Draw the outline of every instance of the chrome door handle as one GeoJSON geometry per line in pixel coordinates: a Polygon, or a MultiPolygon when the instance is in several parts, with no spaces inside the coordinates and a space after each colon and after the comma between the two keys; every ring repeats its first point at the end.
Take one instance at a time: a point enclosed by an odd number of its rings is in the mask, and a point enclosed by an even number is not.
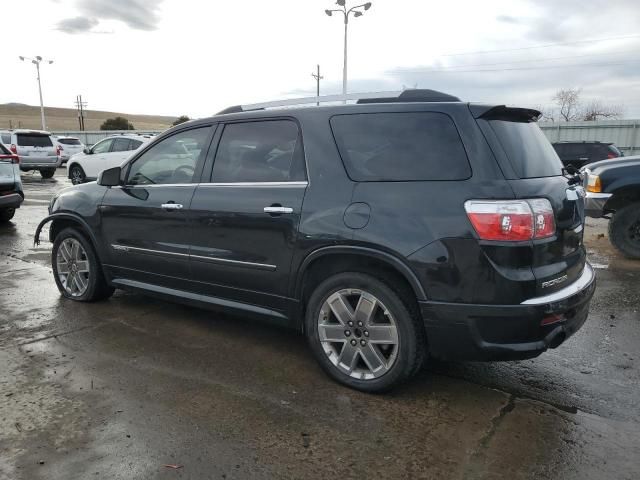
{"type": "Polygon", "coordinates": [[[265,213],[274,214],[288,214],[293,213],[293,208],[289,207],[275,206],[271,206],[267,207],[264,207],[264,211],[265,213]]]}
{"type": "Polygon", "coordinates": [[[167,204],[162,204],[161,207],[166,210],[178,210],[183,208],[183,206],[182,204],[170,203],[165,203],[167,204]]]}

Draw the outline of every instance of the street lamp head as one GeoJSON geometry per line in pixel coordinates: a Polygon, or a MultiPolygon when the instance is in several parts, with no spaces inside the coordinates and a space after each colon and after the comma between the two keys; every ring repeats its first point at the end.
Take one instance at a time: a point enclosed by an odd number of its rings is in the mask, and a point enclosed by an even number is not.
{"type": "Polygon", "coordinates": [[[363,15],[363,13],[359,11],[355,11],[354,14],[355,17],[359,17],[363,15]]]}
{"type": "Polygon", "coordinates": [[[40,56],[36,56],[36,58],[38,61],[42,61],[42,57],[40,56]]]}
{"type": "Polygon", "coordinates": [[[19,56],[19,59],[22,61],[26,60],[25,59],[25,57],[23,56],[19,56]]]}
{"type": "Polygon", "coordinates": [[[332,16],[332,11],[328,9],[325,10],[326,15],[331,16],[332,16]]]}
{"type": "Polygon", "coordinates": [[[51,64],[55,62],[53,60],[49,60],[48,63],[51,64]]]}
{"type": "Polygon", "coordinates": [[[337,0],[336,3],[338,5],[344,7],[346,2],[346,0],[337,0]]]}
{"type": "Polygon", "coordinates": [[[39,63],[35,60],[32,60],[32,63],[37,65],[39,63]]]}
{"type": "Polygon", "coordinates": [[[364,4],[364,8],[365,10],[369,10],[371,8],[372,4],[371,2],[368,2],[364,4]]]}

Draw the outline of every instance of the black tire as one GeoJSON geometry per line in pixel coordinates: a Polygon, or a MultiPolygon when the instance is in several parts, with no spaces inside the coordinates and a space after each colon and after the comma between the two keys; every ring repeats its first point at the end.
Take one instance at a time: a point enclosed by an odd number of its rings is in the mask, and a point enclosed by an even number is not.
{"type": "Polygon", "coordinates": [[[75,301],[86,302],[91,302],[101,300],[108,298],[113,294],[115,289],[107,284],[101,265],[91,244],[80,231],[74,228],[64,228],[56,237],[53,244],[52,253],[52,265],[55,282],[60,292],[64,297],[69,298],[75,301]],[[74,296],[67,291],[62,283],[58,270],[57,258],[58,252],[64,240],[72,238],[78,241],[84,249],[89,267],[88,284],[86,290],[82,295],[74,296]]]}
{"type": "Polygon", "coordinates": [[[14,217],[16,208],[6,208],[4,209],[0,209],[0,223],[4,223],[8,222],[14,217]]]}
{"type": "MultiPolygon", "coordinates": [[[[361,391],[371,393],[385,392],[407,380],[421,369],[426,355],[426,340],[419,316],[411,305],[410,299],[406,299],[381,280],[367,274],[356,272],[345,272],[330,277],[317,286],[308,301],[305,318],[305,332],[312,351],[323,370],[332,378],[340,383],[361,391]],[[365,379],[355,378],[339,369],[329,358],[321,341],[318,330],[318,321],[323,305],[328,298],[338,292],[349,289],[370,293],[379,300],[394,319],[398,338],[395,360],[382,375],[375,378],[365,379]]],[[[361,355],[358,361],[364,360],[361,355]]],[[[360,340],[367,340],[364,336],[360,340]]]]}
{"type": "Polygon", "coordinates": [[[78,165],[73,165],[69,171],[69,177],[74,185],[83,183],[86,181],[86,177],[85,173],[82,168],[78,165]]]}
{"type": "Polygon", "coordinates": [[[616,211],[609,223],[609,238],[614,247],[618,249],[624,256],[634,259],[640,259],[640,202],[634,202],[616,211]]]}
{"type": "Polygon", "coordinates": [[[40,169],[39,171],[43,179],[49,179],[52,178],[55,174],[56,170],[55,168],[51,169],[47,168],[48,169],[40,169]]]}

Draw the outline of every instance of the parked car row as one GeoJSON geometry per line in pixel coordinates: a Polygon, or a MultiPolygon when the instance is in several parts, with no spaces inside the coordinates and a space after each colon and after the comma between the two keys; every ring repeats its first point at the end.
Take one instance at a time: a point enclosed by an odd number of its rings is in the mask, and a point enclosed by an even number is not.
{"type": "Polygon", "coordinates": [[[624,155],[612,142],[588,141],[582,141],[576,142],[572,141],[554,142],[553,146],[560,159],[565,166],[571,165],[576,168],[579,169],[591,163],[603,160],[619,158],[624,155]]]}

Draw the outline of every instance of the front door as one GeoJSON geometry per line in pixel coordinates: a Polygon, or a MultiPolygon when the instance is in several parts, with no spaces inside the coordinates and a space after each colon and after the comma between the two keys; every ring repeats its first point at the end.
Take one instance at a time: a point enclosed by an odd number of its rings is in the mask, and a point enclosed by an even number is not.
{"type": "Polygon", "coordinates": [[[198,185],[191,206],[193,238],[191,248],[191,271],[202,293],[284,311],[291,261],[297,239],[300,214],[307,181],[301,134],[297,123],[288,119],[232,123],[226,124],[220,138],[214,161],[211,182],[198,185]]]}
{"type": "Polygon", "coordinates": [[[180,131],[150,146],[127,165],[126,179],[123,187],[112,187],[106,193],[100,208],[102,220],[102,235],[105,251],[109,252],[108,266],[109,272],[113,277],[130,279],[175,288],[183,287],[189,273],[188,261],[189,251],[188,219],[190,203],[202,170],[213,131],[211,125],[180,131]]]}

